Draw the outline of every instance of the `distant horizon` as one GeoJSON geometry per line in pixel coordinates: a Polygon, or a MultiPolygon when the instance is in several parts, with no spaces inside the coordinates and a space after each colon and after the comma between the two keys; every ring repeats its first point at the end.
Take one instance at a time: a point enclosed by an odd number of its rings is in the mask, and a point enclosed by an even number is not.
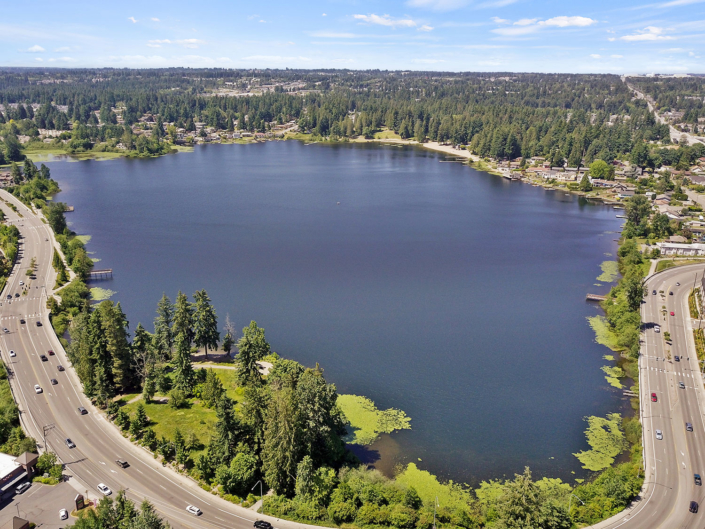
{"type": "Polygon", "coordinates": [[[55,66],[90,68],[110,67],[149,68],[176,67],[279,68],[339,68],[419,71],[476,72],[487,71],[551,73],[705,73],[703,57],[705,50],[705,0],[624,0],[620,2],[576,0],[568,4],[554,0],[531,2],[521,0],[359,0],[352,1],[320,0],[296,4],[275,0],[265,6],[216,0],[200,7],[180,0],[167,3],[126,0],[118,5],[69,0],[58,7],[47,0],[35,0],[30,13],[20,1],[5,5],[0,30],[0,63],[10,67],[55,66]]]}

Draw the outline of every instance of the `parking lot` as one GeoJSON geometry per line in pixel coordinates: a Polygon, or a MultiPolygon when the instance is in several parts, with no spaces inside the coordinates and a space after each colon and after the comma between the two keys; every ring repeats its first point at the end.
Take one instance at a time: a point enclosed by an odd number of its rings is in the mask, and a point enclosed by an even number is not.
{"type": "Polygon", "coordinates": [[[59,510],[63,508],[70,512],[75,508],[73,501],[77,493],[75,489],[65,482],[55,486],[49,486],[35,483],[23,494],[15,496],[11,501],[2,503],[0,507],[0,529],[12,528],[12,517],[18,516],[46,529],[57,529],[67,527],[75,522],[75,517],[64,521],[59,520],[59,510]]]}

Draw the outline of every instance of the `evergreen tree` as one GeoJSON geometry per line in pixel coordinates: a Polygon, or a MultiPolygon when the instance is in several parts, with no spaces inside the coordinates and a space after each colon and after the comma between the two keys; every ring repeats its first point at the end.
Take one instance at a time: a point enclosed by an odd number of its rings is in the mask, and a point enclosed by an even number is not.
{"type": "Polygon", "coordinates": [[[188,347],[190,347],[193,340],[193,329],[194,325],[193,316],[193,307],[186,295],[179,291],[174,307],[174,317],[172,329],[172,336],[175,337],[180,334],[184,337],[187,343],[188,347]]]}
{"type": "Polygon", "coordinates": [[[267,413],[267,417],[264,446],[262,452],[262,468],[266,481],[276,494],[292,496],[294,491],[297,467],[301,452],[301,422],[293,390],[286,387],[274,392],[267,413]]]}
{"type": "Polygon", "coordinates": [[[162,360],[166,360],[170,359],[173,346],[173,341],[172,326],[174,318],[174,307],[165,293],[157,305],[157,316],[154,322],[154,343],[156,352],[162,360]]]}
{"type": "Polygon", "coordinates": [[[252,321],[249,326],[243,329],[243,335],[236,344],[238,351],[236,359],[238,363],[237,376],[239,384],[246,386],[261,383],[261,375],[257,361],[261,360],[270,353],[270,347],[265,338],[264,329],[257,326],[256,322],[252,321]]]}
{"type": "Polygon", "coordinates": [[[216,415],[217,419],[214,436],[210,446],[211,451],[215,461],[219,464],[229,465],[230,461],[234,457],[237,445],[241,438],[242,429],[238,418],[235,413],[233,400],[223,394],[218,403],[216,410],[216,415]]]}
{"type": "Polygon", "coordinates": [[[208,369],[206,373],[206,377],[201,394],[202,399],[205,405],[210,408],[218,403],[225,392],[225,390],[220,380],[213,369],[208,369]]]}
{"type": "Polygon", "coordinates": [[[220,337],[217,326],[217,316],[205,289],[194,293],[195,306],[194,319],[194,339],[197,346],[205,348],[205,355],[208,359],[208,347],[210,346],[212,350],[217,350],[217,344],[220,337]]]}
{"type": "Polygon", "coordinates": [[[156,357],[153,347],[153,337],[144,328],[141,323],[138,323],[135,333],[131,348],[132,349],[133,369],[137,377],[139,383],[143,386],[146,379],[150,377],[154,370],[156,362],[156,357]]]}
{"type": "Polygon", "coordinates": [[[174,386],[189,396],[193,389],[195,381],[195,374],[192,365],[189,344],[182,334],[178,334],[176,338],[176,344],[174,360],[174,386]]]}
{"type": "Polygon", "coordinates": [[[114,384],[124,390],[132,386],[133,382],[132,361],[132,351],[129,342],[129,335],[127,331],[128,323],[119,302],[114,305],[110,300],[101,302],[95,311],[101,313],[102,329],[106,340],[107,350],[111,360],[110,367],[112,373],[114,384]]]}

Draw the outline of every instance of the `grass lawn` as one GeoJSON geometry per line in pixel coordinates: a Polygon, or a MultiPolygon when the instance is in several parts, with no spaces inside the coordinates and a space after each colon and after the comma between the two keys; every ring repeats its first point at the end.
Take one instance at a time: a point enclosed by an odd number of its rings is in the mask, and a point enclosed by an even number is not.
{"type": "Polygon", "coordinates": [[[382,130],[384,131],[376,132],[374,135],[374,139],[396,139],[401,140],[401,136],[393,131],[391,130],[382,130]]]}
{"type": "Polygon", "coordinates": [[[678,266],[683,266],[693,264],[701,263],[705,263],[705,260],[701,259],[683,259],[681,260],[660,260],[657,265],[656,272],[659,272],[666,269],[678,266]]]}

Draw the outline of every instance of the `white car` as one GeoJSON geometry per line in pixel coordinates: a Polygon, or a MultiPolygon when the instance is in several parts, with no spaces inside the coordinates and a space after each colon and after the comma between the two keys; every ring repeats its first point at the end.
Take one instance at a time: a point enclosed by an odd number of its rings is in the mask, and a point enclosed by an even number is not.
{"type": "Polygon", "coordinates": [[[68,519],[68,511],[65,509],[61,509],[59,512],[60,520],[64,520],[68,519]]]}
{"type": "Polygon", "coordinates": [[[14,350],[10,350],[9,355],[11,357],[16,357],[16,354],[14,350]]]}
{"type": "Polygon", "coordinates": [[[657,429],[656,432],[656,439],[661,440],[663,440],[663,436],[662,431],[657,429]]]}
{"type": "Polygon", "coordinates": [[[108,496],[112,494],[112,493],[111,489],[101,482],[100,484],[98,484],[97,488],[103,495],[108,496]]]}
{"type": "Polygon", "coordinates": [[[660,333],[660,327],[659,325],[655,325],[654,327],[654,331],[657,333],[660,333]]]}
{"type": "Polygon", "coordinates": [[[24,284],[23,280],[22,282],[21,280],[19,283],[20,286],[23,286],[24,284]]]}
{"type": "Polygon", "coordinates": [[[188,512],[196,516],[198,516],[202,514],[202,512],[199,508],[192,505],[188,505],[186,508],[187,512],[188,512]]]}
{"type": "Polygon", "coordinates": [[[34,387],[35,391],[35,393],[39,394],[43,392],[43,391],[40,385],[36,384],[34,387]]]}

